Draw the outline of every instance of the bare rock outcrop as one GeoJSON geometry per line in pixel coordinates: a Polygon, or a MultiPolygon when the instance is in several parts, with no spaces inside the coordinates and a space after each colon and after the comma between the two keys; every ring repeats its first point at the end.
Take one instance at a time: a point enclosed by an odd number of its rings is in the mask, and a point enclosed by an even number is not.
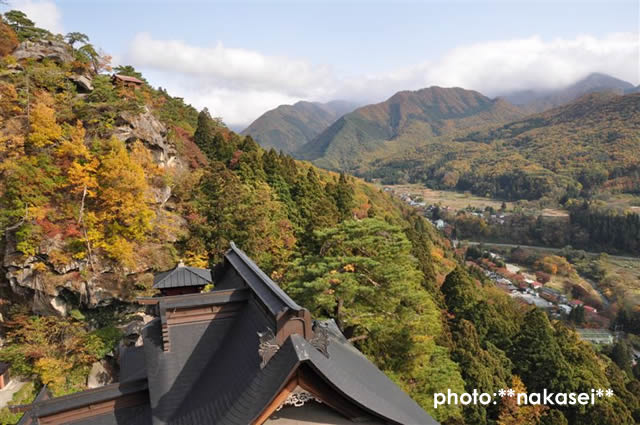
{"type": "Polygon", "coordinates": [[[179,162],[175,148],[167,139],[168,131],[164,124],[153,115],[149,109],[145,106],[143,112],[139,114],[135,114],[131,112],[123,112],[119,115],[116,128],[113,135],[126,143],[132,143],[139,139],[150,150],[156,163],[164,167],[171,167],[176,166],[179,162]]]}
{"type": "Polygon", "coordinates": [[[102,360],[92,364],[91,370],[88,376],[87,381],[87,387],[90,389],[101,387],[115,382],[115,372],[109,362],[102,360]]]}
{"type": "Polygon", "coordinates": [[[17,60],[26,59],[33,59],[38,60],[49,59],[59,63],[65,63],[73,61],[74,59],[71,51],[69,45],[61,41],[46,40],[34,42],[26,40],[19,44],[12,54],[17,60]]]}

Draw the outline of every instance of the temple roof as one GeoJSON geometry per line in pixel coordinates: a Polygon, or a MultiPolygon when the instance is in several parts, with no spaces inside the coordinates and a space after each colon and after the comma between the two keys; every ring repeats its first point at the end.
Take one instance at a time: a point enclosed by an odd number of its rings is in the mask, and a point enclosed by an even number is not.
{"type": "Polygon", "coordinates": [[[347,340],[333,321],[313,321],[309,313],[290,298],[239,249],[233,244],[216,272],[216,289],[207,293],[152,298],[157,318],[148,323],[143,330],[143,346],[124,349],[120,353],[121,369],[120,383],[67,396],[33,403],[29,412],[30,417],[47,419],[44,423],[66,423],[51,421],[52,415],[81,415],[72,423],[86,425],[103,425],[136,423],[159,425],[197,425],[207,423],[240,425],[265,422],[293,388],[304,390],[349,420],[371,423],[416,424],[437,424],[430,416],[347,340]]]}
{"type": "Polygon", "coordinates": [[[185,266],[180,263],[174,269],[160,273],[154,277],[154,283],[153,288],[158,289],[163,289],[194,286],[204,286],[212,283],[211,270],[185,266]]]}

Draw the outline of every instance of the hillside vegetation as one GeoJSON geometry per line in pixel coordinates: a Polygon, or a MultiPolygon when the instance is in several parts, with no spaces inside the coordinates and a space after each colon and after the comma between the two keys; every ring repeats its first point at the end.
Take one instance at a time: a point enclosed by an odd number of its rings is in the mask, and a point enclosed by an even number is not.
{"type": "Polygon", "coordinates": [[[300,101],[292,105],[282,105],[272,110],[266,112],[258,118],[248,127],[242,131],[241,135],[250,135],[265,149],[273,148],[277,151],[281,150],[287,153],[292,153],[306,143],[310,141],[336,121],[340,117],[356,108],[354,103],[343,101],[335,101],[324,103],[300,101]]]}
{"type": "MultiPolygon", "coordinates": [[[[12,362],[13,373],[34,381],[13,403],[28,403],[44,383],[58,396],[84,389],[91,365],[96,361],[115,362],[121,337],[139,307],[131,301],[138,295],[151,295],[152,273],[173,267],[181,258],[189,266],[208,267],[219,261],[232,240],[245,250],[272,278],[317,317],[332,317],[351,341],[443,424],[508,424],[512,423],[630,425],[640,420],[640,368],[632,369],[629,357],[596,352],[562,323],[550,321],[542,311],[516,303],[482,276],[464,268],[449,245],[422,216],[398,204],[376,188],[350,176],[327,172],[274,150],[264,150],[249,136],[236,135],[221,122],[152,86],[131,66],[117,67],[114,72],[139,78],[142,84],[128,85],[109,79],[109,59],[96,51],[84,34],[52,35],[35,27],[24,15],[4,15],[4,30],[14,34],[16,42],[0,59],[0,146],[0,225],[3,231],[2,326],[3,345],[0,360],[12,362]],[[493,391],[511,387],[536,391],[588,391],[592,388],[613,388],[616,397],[599,399],[594,406],[518,408],[506,398],[495,405],[433,407],[433,392],[493,391]]],[[[19,416],[0,410],[1,423],[14,424],[19,416]]],[[[624,317],[628,327],[640,326],[639,312],[624,317]]]]}

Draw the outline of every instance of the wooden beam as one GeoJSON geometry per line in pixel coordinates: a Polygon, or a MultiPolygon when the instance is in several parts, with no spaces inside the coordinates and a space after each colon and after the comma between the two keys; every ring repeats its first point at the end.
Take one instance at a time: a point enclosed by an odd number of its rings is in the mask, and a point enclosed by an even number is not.
{"type": "Polygon", "coordinates": [[[289,382],[282,390],[271,402],[265,409],[262,413],[253,423],[253,425],[262,425],[286,400],[288,397],[295,389],[298,385],[298,379],[296,375],[289,381],[289,382]]]}
{"type": "Polygon", "coordinates": [[[39,425],[62,425],[82,419],[88,418],[110,412],[118,409],[136,406],[147,403],[149,400],[148,391],[141,391],[136,393],[127,395],[119,398],[98,403],[90,404],[85,406],[39,418],[39,425]]]}

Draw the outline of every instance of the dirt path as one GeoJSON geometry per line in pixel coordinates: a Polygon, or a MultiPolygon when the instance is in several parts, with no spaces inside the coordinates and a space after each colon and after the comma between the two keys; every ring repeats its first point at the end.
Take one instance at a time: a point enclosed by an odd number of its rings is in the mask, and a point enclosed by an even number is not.
{"type": "Polygon", "coordinates": [[[26,382],[21,381],[17,380],[11,380],[9,384],[4,388],[0,390],[0,409],[6,406],[9,401],[11,401],[13,396],[26,382]]]}

